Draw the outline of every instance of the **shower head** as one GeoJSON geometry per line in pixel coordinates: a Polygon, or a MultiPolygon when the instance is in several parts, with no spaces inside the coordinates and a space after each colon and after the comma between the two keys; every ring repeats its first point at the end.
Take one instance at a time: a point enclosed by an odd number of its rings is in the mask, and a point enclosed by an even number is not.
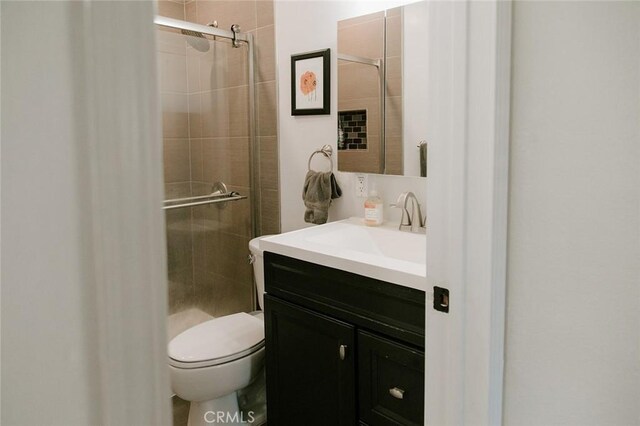
{"type": "MultiPolygon", "coordinates": [[[[195,49],[201,52],[206,52],[209,50],[210,46],[208,39],[200,32],[191,30],[181,29],[181,33],[186,36],[186,40],[189,45],[195,49]]],[[[218,28],[218,22],[214,20],[214,21],[208,23],[207,26],[215,28],[218,28]]],[[[215,35],[213,40],[216,40],[215,35]]]]}
{"type": "Polygon", "coordinates": [[[181,29],[181,33],[186,36],[186,40],[189,45],[195,49],[201,52],[207,52],[210,46],[208,41],[201,32],[194,31],[181,29]]]}

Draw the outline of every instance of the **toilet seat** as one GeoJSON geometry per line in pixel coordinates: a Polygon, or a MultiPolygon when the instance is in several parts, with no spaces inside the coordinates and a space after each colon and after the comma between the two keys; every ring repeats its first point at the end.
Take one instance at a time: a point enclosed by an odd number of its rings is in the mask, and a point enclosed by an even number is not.
{"type": "Polygon", "coordinates": [[[223,364],[248,356],[264,347],[264,323],[259,317],[245,313],[238,313],[213,319],[200,324],[183,332],[171,340],[168,347],[169,363],[174,367],[184,369],[199,368],[223,364]]]}

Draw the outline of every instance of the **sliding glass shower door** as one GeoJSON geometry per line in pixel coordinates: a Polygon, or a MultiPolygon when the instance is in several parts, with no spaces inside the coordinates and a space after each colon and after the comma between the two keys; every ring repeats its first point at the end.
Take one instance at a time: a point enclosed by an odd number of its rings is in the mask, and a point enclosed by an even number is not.
{"type": "Polygon", "coordinates": [[[169,332],[172,336],[193,325],[210,318],[253,309],[255,303],[251,264],[247,262],[248,244],[254,233],[254,216],[252,208],[252,126],[253,114],[248,43],[238,43],[237,48],[229,39],[158,26],[157,37],[163,127],[165,190],[167,200],[184,199],[179,204],[207,201],[216,198],[191,198],[211,194],[213,185],[223,181],[229,193],[234,192],[248,197],[166,210],[166,221],[169,286],[169,332]]]}

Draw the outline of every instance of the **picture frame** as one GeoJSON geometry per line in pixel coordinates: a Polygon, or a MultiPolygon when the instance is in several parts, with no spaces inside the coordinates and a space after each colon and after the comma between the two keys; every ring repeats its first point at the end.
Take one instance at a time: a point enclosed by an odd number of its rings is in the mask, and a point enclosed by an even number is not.
{"type": "Polygon", "coordinates": [[[306,115],[326,115],[330,114],[330,49],[326,49],[306,53],[291,55],[291,116],[306,115]]]}

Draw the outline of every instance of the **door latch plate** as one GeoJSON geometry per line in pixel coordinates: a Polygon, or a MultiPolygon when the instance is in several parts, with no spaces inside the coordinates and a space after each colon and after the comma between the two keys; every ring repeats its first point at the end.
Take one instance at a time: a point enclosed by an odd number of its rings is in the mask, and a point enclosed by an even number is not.
{"type": "Polygon", "coordinates": [[[447,313],[449,312],[449,306],[450,302],[449,295],[449,290],[445,288],[434,286],[434,295],[433,306],[435,310],[447,313]]]}

